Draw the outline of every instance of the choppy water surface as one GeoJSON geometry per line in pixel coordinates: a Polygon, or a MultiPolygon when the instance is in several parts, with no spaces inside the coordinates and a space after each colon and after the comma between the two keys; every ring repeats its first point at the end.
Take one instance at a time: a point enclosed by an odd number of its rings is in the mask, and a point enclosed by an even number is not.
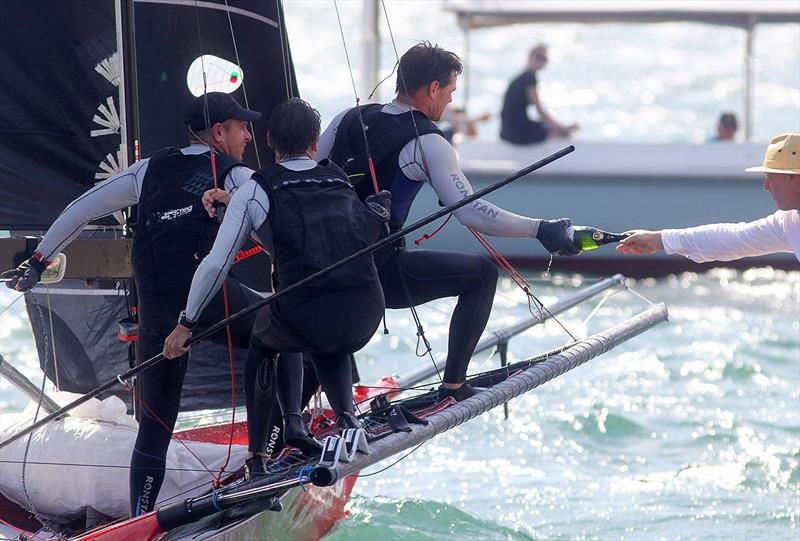
{"type": "MultiPolygon", "coordinates": [[[[800,504],[800,273],[717,270],[705,275],[686,274],[664,280],[639,282],[636,289],[651,299],[669,303],[671,320],[611,352],[512,402],[508,422],[498,409],[432,441],[384,473],[359,480],[350,506],[352,516],[327,538],[332,541],[382,539],[505,539],[798,539],[800,504]]],[[[592,309],[592,302],[565,315],[560,320],[573,332],[593,333],[643,309],[642,301],[625,292],[612,297],[585,329],[581,322],[592,309]]],[[[511,349],[518,359],[560,344],[565,334],[552,323],[512,340],[511,349]]],[[[504,281],[495,306],[492,326],[524,316],[527,310],[520,296],[504,281]]],[[[424,320],[440,352],[446,332],[444,314],[423,309],[424,320]]],[[[383,342],[368,346],[368,354],[401,364],[406,355],[401,337],[389,353],[383,342]]],[[[537,290],[549,301],[583,281],[558,277],[558,285],[537,283],[537,290]]],[[[400,314],[392,314],[394,337],[410,322],[400,314]]],[[[475,370],[497,366],[497,358],[473,360],[475,370]]]]}
{"type": "MultiPolygon", "coordinates": [[[[800,532],[800,273],[761,269],[742,272],[723,270],[638,282],[635,289],[653,300],[669,304],[671,320],[611,352],[512,402],[507,422],[500,408],[428,443],[387,471],[359,480],[350,504],[350,516],[325,539],[329,541],[412,540],[645,539],[796,540],[800,532]]],[[[389,313],[390,336],[378,335],[361,354],[361,372],[365,382],[427,360],[414,358],[415,337],[410,315],[404,310],[389,313]]],[[[646,308],[645,302],[629,293],[623,291],[611,297],[586,326],[583,322],[595,306],[594,300],[559,317],[563,324],[578,336],[594,333],[646,308]]],[[[0,317],[0,352],[31,377],[38,372],[20,302],[0,317]]],[[[565,332],[551,322],[511,341],[511,360],[524,358],[565,343],[565,332]]],[[[523,295],[502,279],[489,328],[500,328],[529,314],[523,295]]],[[[444,352],[451,300],[446,299],[419,310],[435,352],[444,352]]],[[[550,281],[533,280],[535,291],[547,303],[595,279],[554,274],[550,281]]],[[[20,410],[27,401],[0,379],[0,412],[20,410]]],[[[498,358],[482,355],[472,361],[473,372],[498,366],[498,358]]],[[[0,311],[17,296],[1,288],[0,311]]],[[[389,466],[388,460],[370,471],[389,466]]]]}

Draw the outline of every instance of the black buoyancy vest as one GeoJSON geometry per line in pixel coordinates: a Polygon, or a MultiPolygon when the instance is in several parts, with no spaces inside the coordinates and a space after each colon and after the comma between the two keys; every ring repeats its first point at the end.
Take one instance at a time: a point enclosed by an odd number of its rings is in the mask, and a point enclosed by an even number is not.
{"type": "MultiPolygon", "coordinates": [[[[293,171],[274,163],[254,173],[253,178],[269,196],[268,220],[259,229],[271,228],[274,249],[275,275],[275,290],[279,291],[317,272],[374,243],[381,231],[383,224],[379,217],[367,209],[359,199],[344,172],[336,165],[324,160],[314,168],[306,171],[293,171]]],[[[301,297],[316,296],[334,290],[362,290],[379,286],[376,270],[371,255],[357,259],[337,270],[314,281],[294,294],[301,297]]]]}
{"type": "MultiPolygon", "coordinates": [[[[392,182],[399,166],[398,161],[401,150],[408,142],[419,136],[431,133],[436,133],[444,137],[442,131],[420,111],[414,110],[397,115],[382,112],[384,104],[368,104],[360,107],[369,146],[369,153],[372,157],[380,190],[390,190],[392,182]]],[[[355,186],[361,200],[374,193],[374,189],[370,175],[367,152],[364,142],[364,131],[359,123],[357,108],[352,108],[342,117],[329,158],[343,168],[355,186]]]]}
{"type": "MultiPolygon", "coordinates": [[[[170,147],[156,151],[150,159],[142,186],[138,204],[138,217],[133,246],[133,265],[139,297],[144,300],[157,301],[174,300],[185,304],[192,278],[201,260],[210,250],[219,228],[218,221],[209,217],[202,204],[202,193],[214,187],[213,175],[209,153],[186,155],[176,148],[170,147]]],[[[243,163],[226,154],[216,154],[215,159],[218,180],[222,183],[232,168],[243,163]]]]}

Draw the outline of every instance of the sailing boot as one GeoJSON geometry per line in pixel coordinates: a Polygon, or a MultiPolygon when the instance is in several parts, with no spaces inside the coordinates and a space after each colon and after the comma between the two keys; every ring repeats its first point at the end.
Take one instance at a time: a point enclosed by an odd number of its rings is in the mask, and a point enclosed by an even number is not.
{"type": "Polygon", "coordinates": [[[268,474],[268,469],[267,458],[263,455],[257,454],[245,460],[245,478],[250,481],[257,479],[257,478],[268,474]]]}
{"type": "Polygon", "coordinates": [[[461,387],[453,389],[445,388],[444,386],[440,386],[438,390],[438,403],[449,397],[453,398],[458,402],[460,402],[476,395],[484,389],[479,387],[471,387],[468,383],[464,383],[461,387]]]}
{"type": "Polygon", "coordinates": [[[363,428],[361,421],[351,412],[343,412],[337,419],[336,424],[337,428],[339,428],[342,433],[347,429],[354,428],[356,429],[363,428]]]}
{"type": "Polygon", "coordinates": [[[306,456],[310,457],[321,454],[322,449],[322,444],[311,436],[300,413],[288,413],[283,416],[284,428],[284,440],[286,444],[298,449],[306,456]]]}

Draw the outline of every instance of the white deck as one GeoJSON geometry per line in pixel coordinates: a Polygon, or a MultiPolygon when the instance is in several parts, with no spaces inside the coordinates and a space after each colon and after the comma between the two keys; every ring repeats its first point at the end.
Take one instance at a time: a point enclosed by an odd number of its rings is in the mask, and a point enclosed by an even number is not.
{"type": "Polygon", "coordinates": [[[528,165],[570,144],[575,144],[576,151],[548,166],[543,173],[549,177],[555,176],[615,178],[635,177],[641,179],[653,177],[679,179],[694,178],[727,180],[740,179],[752,181],[761,178],[758,173],[745,173],[747,167],[761,165],[766,145],[759,143],[710,143],[701,145],[669,143],[649,144],[585,142],[562,139],[553,139],[537,145],[514,145],[497,140],[465,140],[457,146],[462,169],[469,178],[475,175],[507,175],[528,165]]]}

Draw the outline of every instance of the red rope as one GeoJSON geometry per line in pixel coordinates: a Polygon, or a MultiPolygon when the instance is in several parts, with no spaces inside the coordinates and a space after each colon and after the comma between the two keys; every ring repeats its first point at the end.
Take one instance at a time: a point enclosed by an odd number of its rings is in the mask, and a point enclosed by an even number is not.
{"type": "Polygon", "coordinates": [[[530,294],[530,285],[520,274],[502,255],[481,233],[472,228],[467,228],[487,251],[494,260],[506,273],[515,283],[519,287],[527,294],[530,294]]]}
{"type": "Polygon", "coordinates": [[[368,163],[372,181],[374,190],[376,194],[380,191],[374,166],[373,160],[371,154],[368,158],[368,163]]]}
{"type": "Polygon", "coordinates": [[[415,245],[419,246],[423,241],[431,238],[444,228],[444,227],[449,221],[453,215],[451,213],[442,224],[435,229],[432,233],[428,234],[424,234],[419,238],[414,241],[415,245]]]}
{"type": "MultiPolygon", "coordinates": [[[[134,400],[138,399],[139,404],[146,410],[147,414],[164,427],[164,429],[172,434],[173,429],[166,424],[147,404],[141,397],[142,396],[135,397],[133,389],[128,385],[126,381],[121,381],[125,389],[129,391],[134,398],[134,400]]],[[[209,467],[205,464],[199,456],[191,450],[185,442],[181,439],[171,438],[172,441],[177,441],[187,449],[187,450],[212,477],[215,485],[219,481],[209,467]]]]}
{"type": "MultiPolygon", "coordinates": [[[[221,467],[218,475],[214,477],[213,484],[216,489],[221,486],[221,479],[224,472],[230,461],[233,440],[234,438],[236,405],[235,375],[232,336],[232,331],[229,323],[226,327],[230,369],[231,387],[231,408],[232,412],[231,427],[225,463],[221,467]]],[[[210,148],[211,164],[214,186],[215,190],[218,189],[218,180],[214,148],[210,148]]],[[[223,293],[223,301],[225,314],[225,318],[228,319],[230,315],[228,297],[227,279],[222,285],[223,293]]]]}

